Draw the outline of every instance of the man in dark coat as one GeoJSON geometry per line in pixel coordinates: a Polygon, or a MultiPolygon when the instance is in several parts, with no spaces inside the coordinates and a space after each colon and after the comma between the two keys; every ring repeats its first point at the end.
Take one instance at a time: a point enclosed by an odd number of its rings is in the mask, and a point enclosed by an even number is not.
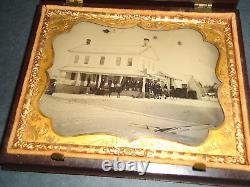
{"type": "Polygon", "coordinates": [[[157,86],[155,82],[152,84],[152,88],[155,100],[157,97],[157,86]]]}
{"type": "Polygon", "coordinates": [[[143,81],[139,81],[139,91],[142,92],[143,85],[143,81]]]}
{"type": "Polygon", "coordinates": [[[145,94],[146,98],[149,98],[149,86],[150,86],[148,82],[146,82],[145,85],[145,94]]]}

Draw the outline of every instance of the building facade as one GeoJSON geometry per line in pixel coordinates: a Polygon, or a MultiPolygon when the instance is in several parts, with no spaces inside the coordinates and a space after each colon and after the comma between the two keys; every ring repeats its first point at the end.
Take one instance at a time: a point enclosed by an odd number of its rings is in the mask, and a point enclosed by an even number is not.
{"type": "Polygon", "coordinates": [[[170,86],[174,86],[175,78],[160,71],[157,65],[159,62],[159,58],[150,43],[149,39],[144,38],[141,45],[132,45],[128,46],[124,45],[118,45],[108,46],[108,44],[92,44],[91,39],[87,39],[85,44],[76,47],[68,50],[69,56],[69,63],[59,69],[59,78],[57,76],[55,92],[73,93],[77,94],[94,93],[98,93],[98,91],[107,89],[111,86],[117,86],[122,87],[122,95],[130,95],[134,92],[138,94],[145,92],[145,83],[151,81],[157,81],[167,85],[170,89],[170,86]]]}

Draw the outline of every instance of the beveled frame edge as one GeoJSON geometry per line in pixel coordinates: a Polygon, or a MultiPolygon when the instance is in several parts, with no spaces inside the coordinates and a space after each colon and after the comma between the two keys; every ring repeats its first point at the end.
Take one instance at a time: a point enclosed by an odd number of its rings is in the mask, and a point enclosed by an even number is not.
{"type": "MultiPolygon", "coordinates": [[[[243,122],[244,123],[248,124],[248,129],[246,125],[243,127],[245,127],[244,131],[246,143],[246,145],[250,145],[250,107],[249,109],[250,103],[250,97],[249,79],[247,69],[246,59],[244,45],[243,37],[242,28],[240,17],[240,13],[239,10],[236,10],[235,13],[236,17],[235,18],[237,30],[238,35],[237,37],[239,51],[240,53],[240,63],[237,63],[237,69],[239,74],[240,72],[240,77],[242,77],[242,79],[239,79],[239,82],[240,86],[244,87],[244,91],[240,90],[241,106],[243,113],[245,113],[245,116],[242,116],[243,122]],[[238,37],[238,36],[242,36],[240,37],[238,37]],[[246,135],[247,133],[248,135],[248,136],[246,135]]],[[[248,163],[250,163],[250,147],[246,147],[247,157],[248,163]]]]}
{"type": "MultiPolygon", "coordinates": [[[[36,33],[38,26],[41,10],[41,6],[39,6],[36,11],[36,15],[33,21],[33,26],[28,45],[26,49],[26,53],[24,62],[15,93],[16,93],[15,97],[9,117],[3,142],[2,142],[0,162],[3,169],[19,170],[26,171],[33,171],[57,173],[81,174],[90,175],[101,176],[122,177],[143,179],[166,180],[207,183],[214,184],[232,184],[232,182],[237,182],[237,184],[246,184],[246,182],[250,182],[250,173],[242,171],[238,171],[222,169],[216,169],[208,168],[206,172],[193,171],[190,166],[185,166],[165,164],[150,164],[148,173],[144,176],[140,176],[133,172],[103,172],[101,169],[101,164],[102,160],[69,158],[66,158],[64,162],[53,161],[49,156],[16,155],[8,154],[7,151],[8,139],[10,135],[13,124],[15,113],[22,89],[24,79],[27,68],[29,64],[30,52],[33,46],[36,33]]],[[[242,72],[242,81],[240,80],[241,84],[243,84],[245,89],[241,96],[242,97],[246,96],[249,92],[247,78],[246,68],[242,37],[238,37],[239,42],[241,62],[241,66],[236,68],[242,72]]],[[[238,33],[241,34],[239,11],[236,11],[237,29],[238,33]]],[[[247,107],[249,103],[249,98],[246,98],[246,101],[243,107],[247,107]]],[[[248,161],[249,159],[249,148],[248,150],[248,161]]],[[[249,120],[249,116],[248,114],[247,120],[249,120]]]]}
{"type": "Polygon", "coordinates": [[[194,171],[192,167],[166,164],[157,164],[149,163],[148,170],[146,174],[142,176],[135,172],[122,171],[122,172],[115,171],[105,172],[101,169],[102,160],[86,159],[71,158],[67,158],[63,161],[54,161],[49,157],[43,156],[21,155],[5,155],[8,156],[8,163],[3,164],[1,169],[7,170],[11,170],[40,172],[66,174],[71,174],[106,177],[138,179],[160,180],[167,181],[187,182],[191,183],[212,184],[227,184],[225,185],[235,184],[243,186],[244,185],[248,186],[250,181],[249,174],[243,171],[240,171],[208,168],[206,171],[194,171]]]}

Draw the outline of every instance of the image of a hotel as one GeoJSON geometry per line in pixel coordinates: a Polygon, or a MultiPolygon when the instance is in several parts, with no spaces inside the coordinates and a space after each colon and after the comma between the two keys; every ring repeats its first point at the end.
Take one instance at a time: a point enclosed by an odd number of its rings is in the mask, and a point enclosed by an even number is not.
{"type": "MultiPolygon", "coordinates": [[[[81,94],[82,93],[90,93],[92,88],[98,89],[101,85],[105,88],[108,86],[108,82],[111,81],[121,84],[124,82],[142,82],[142,87],[141,91],[144,92],[145,82],[149,80],[156,80],[168,85],[167,87],[174,86],[176,79],[159,71],[157,65],[159,58],[150,43],[149,39],[144,38],[141,45],[128,46],[124,45],[114,45],[105,48],[101,46],[91,44],[91,40],[87,38],[86,43],[66,51],[70,54],[69,62],[68,65],[59,68],[59,75],[56,81],[56,88],[55,92],[61,92],[81,94]],[[104,82],[104,85],[100,84],[104,82]]],[[[126,95],[126,90],[122,93],[126,95]]]]}
{"type": "Polygon", "coordinates": [[[85,43],[76,47],[67,50],[69,57],[68,64],[59,68],[59,75],[54,79],[55,87],[54,92],[60,93],[87,94],[96,94],[99,89],[103,90],[108,89],[110,83],[112,82],[119,85],[127,84],[122,89],[121,95],[125,95],[129,96],[134,95],[139,95],[144,96],[145,88],[145,82],[158,82],[162,87],[166,84],[168,88],[173,87],[175,88],[184,86],[187,87],[188,82],[184,82],[180,79],[165,73],[158,65],[160,60],[156,52],[150,42],[149,38],[143,38],[141,45],[114,45],[108,46],[108,44],[100,46],[101,45],[92,45],[91,39],[86,39],[85,43]],[[128,84],[136,84],[134,85],[128,86],[128,84]],[[131,87],[135,88],[137,89],[131,89],[131,87]]]}

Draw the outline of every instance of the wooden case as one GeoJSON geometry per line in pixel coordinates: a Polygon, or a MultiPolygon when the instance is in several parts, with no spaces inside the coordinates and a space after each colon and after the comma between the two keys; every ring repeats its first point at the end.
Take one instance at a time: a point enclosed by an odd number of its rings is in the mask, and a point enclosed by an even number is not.
{"type": "Polygon", "coordinates": [[[27,49],[22,71],[17,86],[16,93],[1,149],[1,164],[4,169],[58,173],[81,174],[89,175],[161,180],[169,180],[215,184],[250,184],[250,167],[249,116],[249,95],[246,66],[241,29],[239,12],[236,8],[238,0],[214,0],[211,7],[208,1],[178,0],[158,0],[130,1],[118,0],[114,1],[108,0],[86,0],[81,4],[56,0],[47,0],[40,3],[35,16],[32,31],[27,49]],[[215,45],[219,49],[220,59],[216,67],[217,76],[224,85],[220,90],[219,97],[227,121],[215,130],[210,130],[208,140],[198,145],[193,146],[175,142],[154,138],[149,141],[145,140],[133,145],[118,137],[112,135],[112,142],[105,134],[90,136],[63,137],[56,135],[51,124],[51,120],[42,114],[37,106],[38,101],[47,87],[49,79],[46,71],[52,64],[54,52],[52,46],[53,39],[60,33],[67,32],[78,23],[85,21],[110,27],[122,26],[123,23],[152,30],[158,28],[167,30],[191,28],[202,33],[204,40],[215,45]],[[123,161],[150,161],[145,175],[140,175],[135,171],[102,171],[102,160],[112,160],[117,157],[123,161]],[[164,19],[177,20],[172,26],[167,24],[164,28],[164,19]],[[178,24],[178,20],[191,21],[187,24],[178,24]],[[151,23],[152,19],[157,24],[151,23]]]}

